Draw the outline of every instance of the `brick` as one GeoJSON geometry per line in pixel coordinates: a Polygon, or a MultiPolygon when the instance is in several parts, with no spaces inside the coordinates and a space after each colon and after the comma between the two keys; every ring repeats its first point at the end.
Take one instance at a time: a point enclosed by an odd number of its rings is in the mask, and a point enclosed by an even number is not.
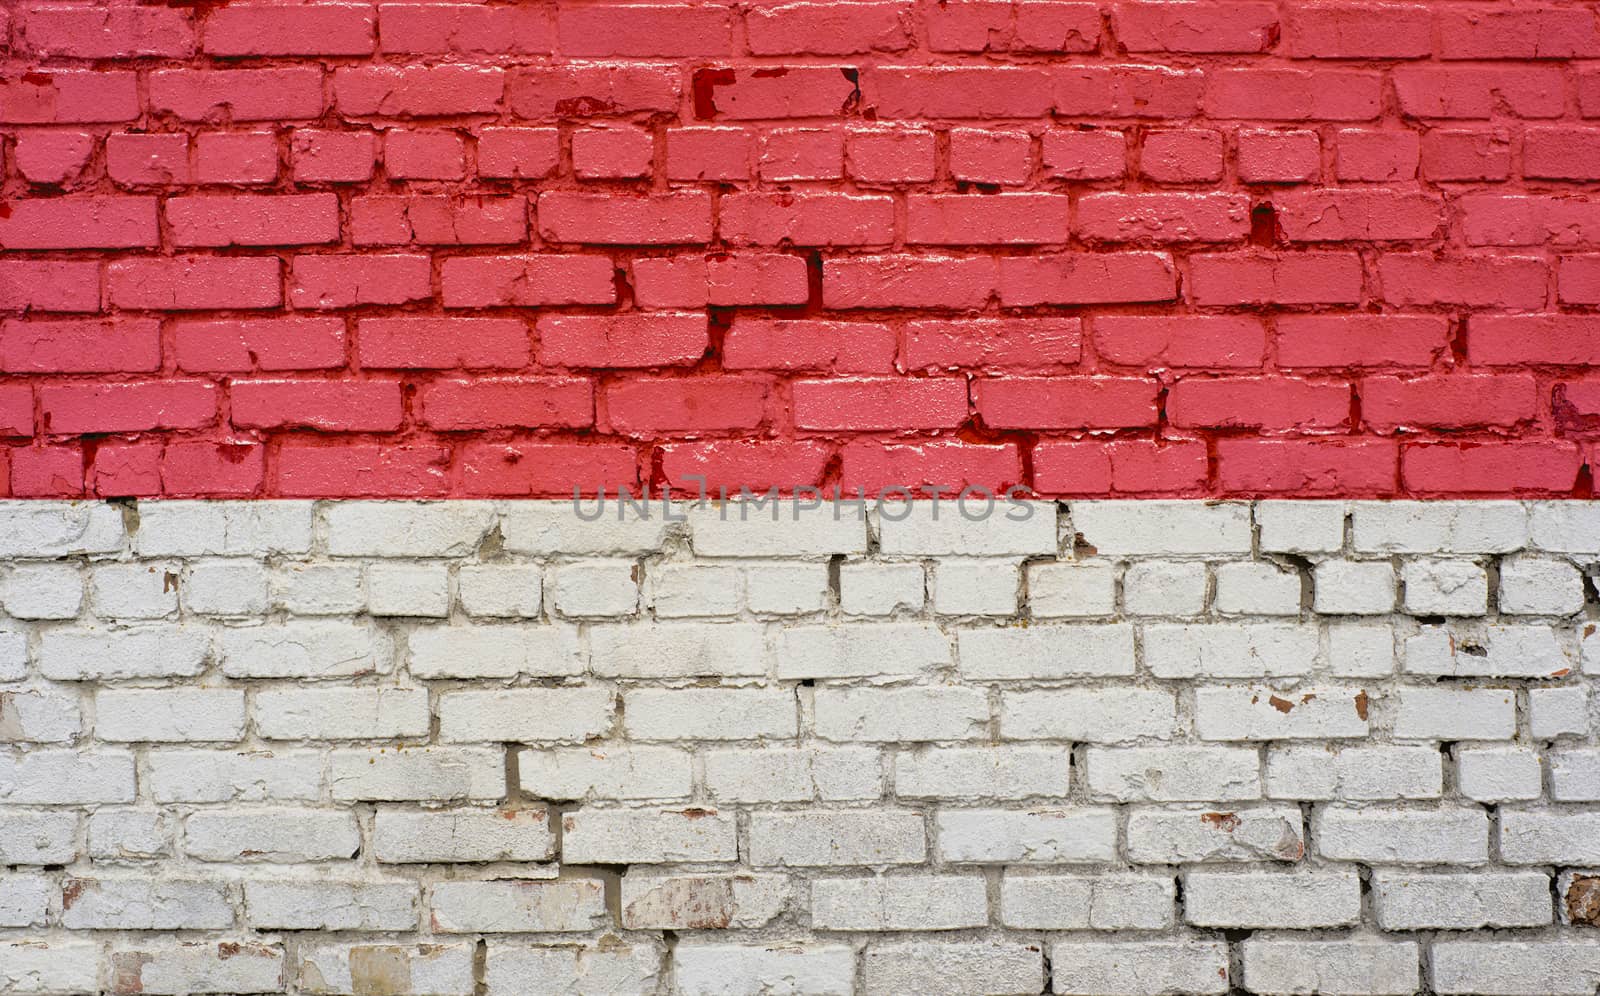
{"type": "Polygon", "coordinates": [[[1244,983],[1255,990],[1297,991],[1325,987],[1345,988],[1353,992],[1397,992],[1416,988],[1419,982],[1419,947],[1415,942],[1372,939],[1295,942],[1252,937],[1242,945],[1244,983]]]}
{"type": "Polygon", "coordinates": [[[27,199],[9,202],[8,212],[0,222],[0,245],[9,250],[79,249],[102,249],[151,247],[157,244],[155,200],[148,197],[105,196],[67,199],[27,199]]]}
{"type": "Polygon", "coordinates": [[[478,7],[466,4],[384,3],[379,6],[379,47],[385,52],[436,54],[457,53],[511,54],[549,54],[555,41],[553,20],[549,11],[539,9],[478,7]]]}
{"type": "MultiPolygon", "coordinates": [[[[0,83],[0,96],[3,100],[0,121],[6,124],[56,124],[102,122],[129,122],[138,118],[140,103],[136,87],[136,74],[130,71],[85,69],[77,70],[53,69],[46,73],[24,72],[17,79],[0,83]]],[[[152,74],[151,100],[157,100],[156,78],[165,74],[152,74]]]]}
{"type": "Polygon", "coordinates": [[[1426,6],[1413,4],[1362,4],[1337,6],[1308,3],[1291,8],[1287,35],[1288,53],[1297,58],[1364,58],[1401,59],[1429,56],[1432,48],[1430,11],[1426,6]]]}
{"type": "Polygon", "coordinates": [[[1055,942],[1050,949],[1052,970],[1062,975],[1054,984],[1054,992],[1084,996],[1118,989],[1131,993],[1154,994],[1175,988],[1195,993],[1226,994],[1229,980],[1227,944],[1217,941],[1180,939],[1124,942],[1074,940],[1055,942]]]}
{"type": "Polygon", "coordinates": [[[501,68],[446,64],[434,66],[379,66],[338,68],[332,74],[333,103],[341,113],[352,116],[427,117],[490,113],[497,110],[506,88],[506,74],[501,68]]]}
{"type": "Polygon", "coordinates": [[[166,218],[176,245],[186,247],[300,245],[332,242],[338,239],[338,202],[333,194],[307,194],[290,196],[252,195],[176,197],[167,201],[166,218]]]}
{"type": "Polygon", "coordinates": [[[208,54],[220,56],[364,55],[373,52],[377,17],[372,6],[340,3],[307,4],[302,10],[250,6],[222,9],[205,17],[202,49],[208,54]]]}
{"type": "Polygon", "coordinates": [[[1267,51],[1275,41],[1278,21],[1276,9],[1268,3],[1231,3],[1215,5],[1126,2],[1116,5],[1115,18],[1119,41],[1131,52],[1256,53],[1267,51]]]}

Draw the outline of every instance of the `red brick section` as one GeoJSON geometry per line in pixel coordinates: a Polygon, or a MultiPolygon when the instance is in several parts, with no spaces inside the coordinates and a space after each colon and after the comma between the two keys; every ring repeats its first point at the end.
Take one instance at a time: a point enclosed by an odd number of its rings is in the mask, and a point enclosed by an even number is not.
{"type": "Polygon", "coordinates": [[[975,0],[784,3],[10,3],[0,10],[5,183],[0,198],[0,493],[16,496],[553,496],[626,486],[843,487],[1018,485],[1045,496],[1588,495],[1600,437],[1600,33],[1588,9],[1563,5],[975,0]]]}

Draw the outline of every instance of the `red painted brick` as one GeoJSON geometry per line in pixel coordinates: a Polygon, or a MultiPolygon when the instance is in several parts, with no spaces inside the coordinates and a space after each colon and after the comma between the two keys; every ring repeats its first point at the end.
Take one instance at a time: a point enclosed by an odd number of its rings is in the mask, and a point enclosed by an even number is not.
{"type": "Polygon", "coordinates": [[[512,54],[525,55],[549,54],[554,48],[553,9],[544,5],[494,6],[451,3],[394,3],[379,5],[379,47],[384,53],[490,55],[512,54]]]}
{"type": "Polygon", "coordinates": [[[1450,67],[1406,66],[1395,69],[1391,77],[1402,113],[1419,118],[1490,118],[1500,107],[1521,118],[1558,118],[1564,110],[1564,84],[1559,69],[1542,67],[1450,67]]]}
{"type": "Polygon", "coordinates": [[[1236,494],[1373,497],[1389,495],[1396,491],[1398,456],[1396,443],[1384,440],[1312,439],[1260,439],[1228,438],[1217,441],[1219,484],[1225,491],[1236,494]]]}
{"type": "Polygon", "coordinates": [[[635,304],[645,308],[686,308],[767,304],[780,305],[805,304],[809,297],[808,271],[804,260],[795,256],[759,253],[734,255],[659,257],[636,260],[633,269],[635,304]]]}
{"type": "Polygon", "coordinates": [[[182,247],[272,246],[317,244],[337,241],[339,237],[339,206],[337,196],[331,193],[297,195],[209,195],[174,197],[166,201],[165,214],[174,245],[182,247]]]}
{"type": "Polygon", "coordinates": [[[380,245],[509,245],[523,242],[527,238],[529,207],[522,195],[503,197],[487,196],[456,201],[446,195],[380,196],[354,197],[349,203],[348,229],[352,242],[357,246],[380,245]]]}
{"type": "Polygon", "coordinates": [[[1600,204],[1578,196],[1470,194],[1455,201],[1462,218],[1462,231],[1469,246],[1557,246],[1586,245],[1600,240],[1600,204]]]}
{"type": "Polygon", "coordinates": [[[80,496],[85,493],[83,462],[83,455],[79,446],[38,446],[10,449],[10,494],[16,497],[55,498],[80,496]]]}
{"type": "Polygon", "coordinates": [[[659,3],[655,4],[612,4],[601,6],[560,6],[556,15],[560,50],[567,56],[605,58],[619,56],[685,57],[727,55],[731,47],[731,10],[723,6],[659,3]]]}
{"type": "MultiPolygon", "coordinates": [[[[603,490],[614,499],[621,487],[640,494],[636,454],[631,447],[616,444],[522,442],[502,443],[484,442],[464,445],[460,460],[463,493],[470,496],[559,497],[571,500],[576,493],[593,495],[603,490]]],[[[374,487],[374,494],[393,493],[374,487]]],[[[404,474],[394,473],[395,478],[407,480],[404,474]]]]}
{"type": "Polygon", "coordinates": [[[1222,133],[1216,131],[1195,129],[1180,131],[1152,131],[1145,136],[1141,154],[1141,175],[1158,183],[1191,183],[1214,182],[1222,178],[1224,163],[1224,146],[1222,133]]]}
{"type": "Polygon", "coordinates": [[[1152,368],[1174,367],[1189,368],[1260,369],[1266,354],[1266,332],[1261,320],[1247,316],[1131,316],[1105,315],[1095,318],[1094,337],[1095,350],[1103,362],[1152,368]]]}
{"type": "Polygon", "coordinates": [[[233,184],[246,185],[272,183],[278,176],[278,150],[276,137],[266,132],[233,133],[215,132],[198,135],[195,142],[195,178],[201,184],[233,184]]]}
{"type": "Polygon", "coordinates": [[[192,181],[192,172],[189,161],[189,139],[184,134],[113,134],[106,137],[105,150],[107,174],[118,186],[141,187],[188,183],[192,181]]]}
{"type": "Polygon", "coordinates": [[[1067,243],[1070,226],[1069,198],[1063,194],[1037,193],[1015,193],[990,195],[958,194],[913,195],[907,198],[907,242],[912,244],[942,245],[1067,243]]]}
{"type": "Polygon", "coordinates": [[[1429,367],[1448,349],[1449,321],[1444,316],[1350,314],[1346,315],[1284,315],[1276,318],[1278,363],[1283,368],[1400,367],[1429,367]]]}
{"type": "Polygon", "coordinates": [[[702,442],[671,443],[660,447],[662,472],[668,484],[676,490],[698,497],[702,489],[710,496],[717,496],[723,487],[736,496],[742,487],[761,494],[773,487],[784,489],[820,485],[831,450],[826,444],[813,441],[776,442],[749,440],[715,440],[702,442]]]}
{"type": "Polygon", "coordinates": [[[1385,435],[1401,429],[1425,428],[1512,427],[1537,416],[1539,390],[1532,374],[1458,374],[1409,378],[1374,376],[1363,378],[1356,387],[1361,399],[1363,425],[1385,435]]]}
{"type": "Polygon", "coordinates": [[[33,431],[33,390],[29,385],[22,383],[0,384],[0,436],[31,436],[33,431]]]}
{"type": "Polygon", "coordinates": [[[1467,336],[1468,356],[1473,363],[1495,366],[1516,366],[1526,364],[1600,365],[1600,318],[1587,315],[1523,315],[1519,316],[1483,316],[1470,318],[1467,336]]]}
{"type": "Polygon", "coordinates": [[[1127,139],[1121,131],[1069,131],[1053,129],[1045,132],[1042,141],[1042,163],[1047,175],[1057,178],[1079,180],[1108,180],[1121,178],[1126,171],[1127,139]]]}
{"type": "Polygon", "coordinates": [[[212,441],[174,441],[164,446],[160,462],[161,492],[168,495],[242,497],[257,494],[263,485],[265,474],[265,447],[258,444],[228,440],[212,441]]]}
{"type": "Polygon", "coordinates": [[[896,256],[863,256],[825,259],[823,266],[823,299],[825,307],[841,309],[860,308],[925,307],[961,310],[981,308],[995,292],[997,280],[996,260],[983,257],[972,258],[900,255],[896,256]]]}
{"type": "Polygon", "coordinates": [[[1053,79],[1054,106],[1058,114],[1079,117],[1107,116],[1160,119],[1190,117],[1198,112],[1206,78],[1205,71],[1155,66],[1105,67],[1100,65],[1057,69],[1053,79]]]}
{"type": "Polygon", "coordinates": [[[710,240],[712,225],[711,200],[707,193],[688,191],[639,197],[613,194],[549,191],[539,195],[536,211],[540,235],[553,242],[632,244],[703,243],[710,240]]]}
{"type": "Polygon", "coordinates": [[[999,185],[1021,185],[1027,182],[1032,173],[1031,152],[1032,138],[1028,132],[1017,130],[996,130],[972,128],[952,128],[949,133],[948,159],[951,176],[958,180],[976,183],[999,185]]]}
{"type": "Polygon", "coordinates": [[[1176,297],[1176,272],[1171,257],[1161,253],[1128,252],[1001,257],[999,261],[999,290],[1002,303],[1010,308],[1048,304],[1137,303],[1171,301],[1176,297]]]}
{"type": "Polygon", "coordinates": [[[1240,53],[1262,53],[1270,49],[1277,36],[1278,14],[1275,4],[1254,2],[1227,2],[1220,0],[1212,3],[1184,2],[1121,2],[1116,4],[1114,16],[1118,40],[1130,52],[1240,53]]]}
{"type": "Polygon", "coordinates": [[[186,58],[194,53],[194,27],[190,14],[180,9],[139,6],[82,6],[62,4],[36,4],[26,8],[23,27],[28,50],[40,56],[103,60],[139,57],[186,58]]]}
{"type": "Polygon", "coordinates": [[[114,319],[77,319],[46,321],[7,320],[0,324],[0,371],[11,373],[65,373],[150,372],[160,368],[160,323],[157,319],[121,317],[114,319]]]}
{"type": "MultiPolygon", "coordinates": [[[[130,71],[112,70],[52,69],[47,72],[26,72],[0,82],[0,124],[55,124],[134,121],[141,113],[136,74],[130,71]]],[[[151,76],[151,99],[153,104],[157,96],[156,79],[159,73],[151,76]]]]}
{"type": "MultiPolygon", "coordinates": [[[[1022,481],[1022,463],[1019,449],[1015,443],[984,444],[945,440],[911,443],[891,443],[863,440],[845,445],[841,452],[840,485],[849,492],[858,489],[877,494],[887,488],[923,488],[950,489],[941,497],[954,499],[963,488],[973,488],[967,499],[974,514],[985,507],[985,492],[998,495],[1022,481]]],[[[925,493],[914,492],[918,498],[925,493]]]]}
{"type": "Polygon", "coordinates": [[[1562,256],[1558,269],[1558,295],[1561,302],[1571,304],[1600,304],[1600,255],[1562,256]]]}
{"type": "Polygon", "coordinates": [[[233,425],[243,428],[306,428],[324,431],[393,431],[401,425],[402,413],[400,382],[391,380],[235,380],[230,388],[231,418],[233,425]]]}
{"type": "Polygon", "coordinates": [[[92,312],[100,310],[100,264],[90,260],[52,260],[0,259],[0,311],[92,312]]]}
{"type": "Polygon", "coordinates": [[[1298,190],[1283,193],[1273,198],[1278,224],[1285,238],[1293,242],[1325,242],[1418,240],[1432,238],[1444,222],[1444,208],[1441,199],[1427,194],[1386,190],[1298,190]]]}
{"type": "Polygon", "coordinates": [[[86,133],[71,131],[26,131],[16,136],[14,148],[14,161],[19,173],[31,183],[46,185],[60,185],[76,178],[87,164],[95,146],[94,137],[86,133]]]}
{"type": "Polygon", "coordinates": [[[750,52],[759,56],[788,55],[843,55],[861,52],[901,52],[912,46],[914,38],[913,5],[907,2],[869,2],[851,3],[804,2],[751,7],[744,18],[750,52]]]}
{"type": "Polygon", "coordinates": [[[755,136],[745,129],[720,127],[689,127],[670,129],[666,134],[666,167],[668,179],[676,181],[738,181],[750,178],[755,136]]]}
{"type": "Polygon", "coordinates": [[[159,496],[163,491],[160,469],[163,446],[159,441],[146,440],[132,443],[105,442],[94,448],[85,471],[86,492],[103,497],[126,496],[159,496]]]}
{"type": "Polygon", "coordinates": [[[1190,258],[1190,293],[1194,302],[1200,305],[1331,304],[1357,304],[1362,298],[1363,270],[1360,258],[1352,253],[1257,253],[1196,255],[1190,258]]]}
{"type": "Polygon", "coordinates": [[[1321,171],[1320,139],[1315,131],[1240,130],[1237,137],[1237,167],[1240,180],[1247,183],[1303,183],[1317,180],[1321,171]]]}
{"type": "Polygon", "coordinates": [[[1171,386],[1166,403],[1167,415],[1173,425],[1186,428],[1258,428],[1271,431],[1321,431],[1348,427],[1351,392],[1350,385],[1342,382],[1316,382],[1284,377],[1228,377],[1212,379],[1189,376],[1181,379],[1171,386]]]}
{"type": "Polygon", "coordinates": [[[843,178],[844,134],[841,129],[783,128],[770,130],[762,139],[758,167],[760,179],[773,183],[785,183],[814,180],[837,180],[843,178]]]}
{"type": "Polygon", "coordinates": [[[1408,445],[1402,455],[1402,479],[1406,488],[1413,493],[1459,496],[1478,495],[1503,495],[1511,481],[1519,492],[1568,494],[1574,489],[1583,459],[1579,446],[1574,442],[1549,440],[1529,440],[1517,442],[1505,442],[1408,445]]]}
{"type": "Polygon", "coordinates": [[[1095,429],[1126,428],[1156,425],[1157,417],[1157,383],[1141,378],[1098,376],[1094,377],[1014,377],[976,380],[973,389],[977,411],[985,426],[997,429],[1095,429]]]}
{"type": "Polygon", "coordinates": [[[404,130],[395,129],[384,133],[384,162],[386,172],[391,179],[458,180],[465,176],[465,143],[462,137],[450,131],[434,129],[404,130]]]}
{"type": "Polygon", "coordinates": [[[1496,10],[1475,8],[1444,9],[1439,12],[1440,54],[1444,59],[1546,59],[1591,58],[1600,56],[1600,28],[1587,10],[1576,8],[1533,8],[1496,10]]]}
{"type": "Polygon", "coordinates": [[[654,140],[650,132],[642,128],[618,126],[599,128],[586,128],[575,131],[571,137],[571,151],[574,173],[581,178],[599,179],[612,178],[638,178],[648,174],[653,164],[654,140]]]}
{"type": "Polygon", "coordinates": [[[1436,181],[1474,181],[1506,179],[1510,174],[1512,141],[1510,133],[1502,130],[1489,131],[1437,129],[1422,136],[1421,163],[1424,177],[1436,181]]]}
{"type": "Polygon", "coordinates": [[[257,4],[228,6],[211,11],[203,22],[203,51],[213,56],[282,56],[305,55],[348,56],[370,54],[375,48],[376,12],[369,4],[307,3],[288,6],[257,4]]]}
{"type": "Polygon", "coordinates": [[[400,444],[396,445],[348,443],[325,444],[290,439],[276,452],[275,492],[287,497],[418,497],[441,496],[448,492],[449,449],[441,446],[400,444]]]}
{"type": "Polygon", "coordinates": [[[1042,68],[1002,66],[943,66],[939,67],[874,67],[862,73],[861,104],[885,119],[944,118],[956,119],[1038,117],[1047,114],[1053,105],[1052,75],[1042,68]]]}
{"type": "Polygon", "coordinates": [[[1410,131],[1387,131],[1360,129],[1345,129],[1336,133],[1335,144],[1336,161],[1335,170],[1338,180],[1346,181],[1384,182],[1410,180],[1417,175],[1420,152],[1419,136],[1410,131]]]}
{"type": "Polygon", "coordinates": [[[1321,69],[1314,71],[1297,69],[1218,69],[1207,76],[1204,113],[1218,119],[1234,119],[1360,121],[1376,119],[1381,111],[1381,75],[1371,71],[1321,69]]]}
{"type": "Polygon", "coordinates": [[[339,68],[333,72],[333,103],[341,113],[354,116],[423,117],[492,113],[497,110],[506,87],[505,71],[499,68],[470,65],[440,65],[436,66],[384,66],[339,68]]]}
{"type": "Polygon", "coordinates": [[[9,202],[7,212],[0,220],[0,250],[56,250],[155,247],[158,243],[155,199],[150,197],[99,196],[82,198],[28,199],[9,202]]]}
{"type": "Polygon", "coordinates": [[[488,178],[533,179],[545,177],[554,171],[559,164],[559,132],[553,128],[484,128],[477,135],[477,164],[479,175],[488,178]]]}
{"type": "Polygon", "coordinates": [[[1041,494],[1066,497],[1155,494],[1182,495],[1200,493],[1206,482],[1208,461],[1204,442],[1192,439],[1161,439],[1157,440],[1122,440],[1106,443],[1087,441],[1045,440],[1033,447],[1034,488],[1041,494]]]}
{"type": "Polygon", "coordinates": [[[430,262],[428,256],[416,255],[297,255],[292,262],[289,299],[296,309],[336,309],[372,304],[395,305],[428,298],[432,295],[430,262]]]}
{"type": "Polygon", "coordinates": [[[666,112],[677,110],[681,91],[680,74],[673,66],[658,64],[633,64],[606,62],[524,67],[512,71],[506,86],[507,102],[514,115],[525,120],[551,120],[562,118],[625,115],[640,112],[666,112]]]}
{"type": "Polygon", "coordinates": [[[520,318],[422,317],[362,318],[356,326],[356,358],[361,367],[371,369],[472,369],[517,368],[527,365],[531,355],[528,324],[520,318]]]}
{"type": "Polygon", "coordinates": [[[275,308],[282,302],[280,261],[273,257],[222,257],[179,256],[167,258],[130,259],[111,263],[107,268],[108,299],[112,305],[123,308],[158,310],[197,310],[275,308]]]}
{"type": "Polygon", "coordinates": [[[864,377],[832,380],[800,380],[793,383],[793,404],[795,424],[800,429],[826,431],[901,431],[913,429],[955,428],[966,421],[968,414],[967,383],[959,378],[864,377]]]}
{"type": "Polygon", "coordinates": [[[728,194],[720,199],[718,234],[731,244],[771,246],[785,243],[804,246],[881,246],[892,242],[894,227],[894,200],[885,196],[855,196],[837,193],[752,193],[728,194]]]}
{"type": "Polygon", "coordinates": [[[1081,322],[1075,318],[957,318],[908,322],[905,327],[901,363],[909,370],[935,371],[962,369],[1028,372],[1054,372],[1077,363],[1082,353],[1081,322]]]}
{"type": "Polygon", "coordinates": [[[1295,5],[1289,9],[1287,39],[1288,53],[1297,58],[1416,58],[1429,56],[1432,46],[1432,20],[1430,8],[1423,4],[1381,3],[1336,3],[1314,2],[1295,5]]]}
{"type": "Polygon", "coordinates": [[[149,76],[149,104],[152,111],[171,114],[184,121],[217,121],[225,118],[236,121],[304,120],[317,118],[324,110],[322,70],[311,66],[255,69],[178,69],[153,71],[149,76]]]}
{"type": "Polygon", "coordinates": [[[1250,204],[1244,195],[1220,193],[1139,193],[1104,192],[1085,195],[1078,202],[1077,224],[1079,235],[1090,242],[1222,242],[1242,240],[1250,232],[1250,204]]]}
{"type": "Polygon", "coordinates": [[[743,431],[756,428],[764,420],[769,385],[765,380],[729,377],[700,377],[684,379],[641,379],[609,383],[604,390],[603,399],[610,427],[621,434],[646,437],[666,434],[743,431]]]}
{"type": "Polygon", "coordinates": [[[198,429],[215,421],[218,395],[215,385],[208,382],[175,378],[162,381],[103,383],[48,384],[40,387],[38,392],[43,430],[55,434],[130,432],[158,429],[198,429]]]}
{"type": "Polygon", "coordinates": [[[286,317],[282,318],[183,320],[173,324],[175,355],[179,369],[192,372],[240,372],[254,370],[269,371],[336,368],[345,364],[345,329],[343,320],[335,318],[286,317]]]}
{"type": "Polygon", "coordinates": [[[1523,135],[1523,172],[1529,178],[1568,180],[1585,180],[1600,177],[1600,167],[1595,157],[1600,154],[1600,129],[1579,129],[1564,127],[1529,128],[1523,135]]]}
{"type": "Polygon", "coordinates": [[[709,341],[707,319],[704,313],[655,312],[612,316],[568,315],[541,316],[537,322],[539,362],[546,366],[585,368],[632,368],[694,364],[702,357],[709,341]]]}
{"type": "Polygon", "coordinates": [[[723,340],[722,365],[729,370],[779,370],[824,371],[843,373],[890,373],[893,369],[897,339],[892,329],[882,323],[740,318],[733,322],[723,340]]]}
{"type": "Polygon", "coordinates": [[[509,306],[592,304],[611,304],[617,300],[611,261],[606,256],[544,254],[517,256],[478,256],[447,259],[441,265],[441,300],[445,308],[509,306]]]}
{"type": "Polygon", "coordinates": [[[437,380],[424,385],[419,393],[419,420],[433,429],[453,431],[501,428],[578,428],[593,424],[593,385],[585,378],[481,378],[473,380],[437,380]]]}
{"type": "Polygon", "coordinates": [[[1543,306],[1547,297],[1548,274],[1545,262],[1538,257],[1477,255],[1442,259],[1430,254],[1399,254],[1387,254],[1379,260],[1378,275],[1382,285],[1384,301],[1397,306],[1463,305],[1473,307],[1512,310],[1534,310],[1543,306]]]}

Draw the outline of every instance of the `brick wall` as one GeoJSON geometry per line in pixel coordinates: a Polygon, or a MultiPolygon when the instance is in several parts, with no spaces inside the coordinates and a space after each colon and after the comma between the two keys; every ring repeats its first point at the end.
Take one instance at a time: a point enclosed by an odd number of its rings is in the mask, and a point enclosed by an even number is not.
{"type": "Polygon", "coordinates": [[[1502,994],[1592,996],[1600,975],[1600,733],[1591,688],[1600,659],[1593,580],[1600,543],[1600,505],[1583,502],[1080,502],[1002,507],[982,519],[950,504],[872,508],[678,507],[584,521],[567,502],[32,502],[0,502],[0,861],[0,989],[11,992],[730,996],[754,994],[1502,994]]]}
{"type": "Polygon", "coordinates": [[[1065,2],[663,3],[7,4],[1,12],[4,181],[0,206],[0,486],[14,496],[533,496],[624,486],[756,486],[1020,485],[1042,495],[1586,495],[1600,411],[1594,307],[1600,303],[1600,216],[1590,199],[1600,147],[1600,31],[1582,5],[1065,2]]]}

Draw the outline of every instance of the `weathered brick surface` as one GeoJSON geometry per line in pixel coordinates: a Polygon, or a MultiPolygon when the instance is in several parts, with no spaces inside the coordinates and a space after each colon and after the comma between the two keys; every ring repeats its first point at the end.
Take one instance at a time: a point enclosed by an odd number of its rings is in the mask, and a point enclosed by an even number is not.
{"type": "MultiPolygon", "coordinates": [[[[1600,435],[1595,307],[1600,306],[1600,78],[1588,9],[1560,0],[1332,4],[1318,0],[760,0],[562,0],[548,3],[12,0],[0,23],[0,497],[555,497],[598,490],[1016,488],[1040,497],[1589,496],[1600,435]]],[[[1419,564],[1406,609],[1434,615],[1481,603],[1479,586],[1419,564]]],[[[1379,592],[1324,603],[1328,613],[1388,612],[1379,592]]],[[[1533,605],[1511,584],[1506,607],[1533,605]]]]}
{"type": "Polygon", "coordinates": [[[0,502],[0,897],[0,990],[39,993],[729,994],[1228,993],[1590,993],[1599,975],[1600,728],[1596,728],[1592,502],[1502,502],[1035,502],[965,519],[957,506],[653,505],[586,519],[568,502],[0,502]]]}

